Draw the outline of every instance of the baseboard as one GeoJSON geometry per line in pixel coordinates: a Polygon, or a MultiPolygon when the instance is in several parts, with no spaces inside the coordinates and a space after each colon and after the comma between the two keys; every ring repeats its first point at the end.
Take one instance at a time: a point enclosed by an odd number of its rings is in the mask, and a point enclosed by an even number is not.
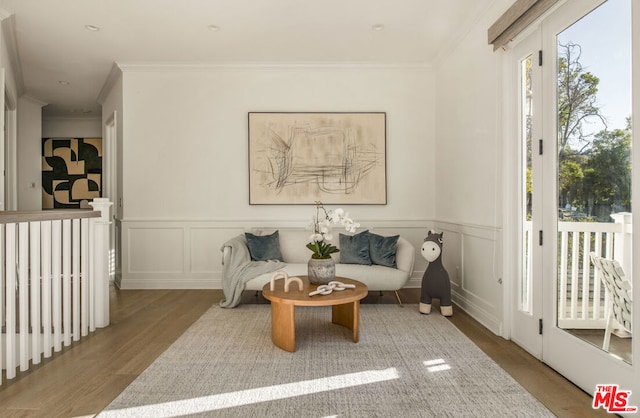
{"type": "Polygon", "coordinates": [[[483,309],[461,294],[454,291],[452,291],[452,301],[468,314],[488,329],[500,336],[502,335],[502,321],[494,316],[490,315],[487,311],[483,309]]]}
{"type": "Polygon", "coordinates": [[[164,279],[160,278],[155,280],[137,279],[129,279],[121,281],[119,288],[124,289],[207,289],[222,289],[222,284],[220,279],[164,279]]]}
{"type": "Polygon", "coordinates": [[[410,278],[406,285],[405,284],[404,288],[421,288],[422,284],[422,277],[414,277],[410,278]]]}

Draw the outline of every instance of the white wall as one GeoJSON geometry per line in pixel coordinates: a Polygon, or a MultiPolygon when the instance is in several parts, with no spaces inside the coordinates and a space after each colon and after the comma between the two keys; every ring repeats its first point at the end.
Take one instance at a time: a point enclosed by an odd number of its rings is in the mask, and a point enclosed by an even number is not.
{"type": "Polygon", "coordinates": [[[42,138],[102,138],[102,121],[100,116],[97,117],[66,117],[44,118],[42,121],[42,138]]]}
{"type": "Polygon", "coordinates": [[[17,167],[18,171],[17,184],[18,210],[42,210],[42,204],[42,109],[43,103],[27,96],[19,98],[17,117],[18,128],[17,155],[18,162],[17,167]]]}
{"type": "Polygon", "coordinates": [[[493,52],[492,46],[487,44],[487,30],[512,2],[508,0],[501,0],[494,3],[469,29],[458,45],[439,61],[436,71],[437,100],[436,113],[436,196],[436,227],[444,232],[445,248],[443,254],[443,261],[450,275],[454,300],[464,309],[494,332],[500,333],[503,326],[501,273],[502,211],[502,156],[501,152],[502,134],[502,73],[500,52],[493,52]]]}
{"type": "Polygon", "coordinates": [[[392,69],[332,68],[279,69],[241,68],[201,70],[193,69],[169,69],[163,70],[125,69],[124,80],[124,161],[126,173],[124,192],[124,216],[128,219],[289,219],[293,216],[306,219],[308,210],[297,207],[253,207],[248,205],[248,160],[247,113],[253,111],[387,111],[388,205],[357,208],[361,217],[384,219],[425,219],[434,216],[434,202],[430,194],[434,192],[433,163],[434,141],[434,92],[432,72],[422,69],[392,69]]]}
{"type": "MultiPolygon", "coordinates": [[[[8,135],[2,135],[4,142],[0,139],[0,169],[4,176],[0,174],[0,193],[4,194],[0,198],[3,202],[2,209],[7,210],[18,210],[18,204],[17,189],[18,185],[17,160],[17,116],[18,98],[22,94],[19,69],[16,62],[11,58],[15,58],[15,38],[5,35],[13,30],[0,30],[0,67],[3,71],[4,87],[4,102],[10,111],[5,113],[4,126],[0,127],[4,132],[8,132],[8,135]]],[[[1,27],[9,26],[11,28],[15,22],[14,17],[7,14],[4,10],[0,9],[1,27]]]]}
{"type": "MultiPolygon", "coordinates": [[[[109,85],[105,85],[105,92],[104,97],[101,97],[102,113],[102,121],[103,125],[113,120],[116,128],[116,143],[115,147],[116,153],[116,167],[117,174],[115,177],[117,195],[111,198],[113,204],[112,211],[117,220],[122,219],[122,208],[120,204],[123,187],[123,180],[124,174],[122,149],[123,130],[122,116],[123,114],[123,89],[122,74],[118,68],[115,66],[108,80],[109,85]]],[[[113,149],[108,144],[104,144],[104,150],[113,149]]],[[[103,140],[110,140],[103,132],[103,140]]]]}
{"type": "MultiPolygon", "coordinates": [[[[165,67],[157,68],[123,65],[123,118],[122,158],[123,164],[123,287],[200,287],[219,286],[219,248],[225,241],[248,227],[261,225],[306,226],[312,214],[310,206],[249,206],[248,201],[248,160],[247,113],[251,111],[382,111],[387,113],[387,178],[388,204],[380,206],[352,206],[346,208],[363,226],[392,227],[405,231],[419,248],[429,223],[435,215],[435,91],[433,70],[421,67],[310,66],[274,67],[211,67],[207,68],[165,67]]],[[[419,280],[425,265],[421,257],[417,260],[416,276],[419,280]]]]}

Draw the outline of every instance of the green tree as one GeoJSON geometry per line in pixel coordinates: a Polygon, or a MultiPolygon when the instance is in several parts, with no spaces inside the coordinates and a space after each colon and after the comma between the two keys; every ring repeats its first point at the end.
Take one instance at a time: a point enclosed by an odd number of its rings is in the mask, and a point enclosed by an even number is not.
{"type": "Polygon", "coordinates": [[[589,213],[602,221],[610,221],[609,214],[614,212],[631,211],[631,128],[629,123],[626,129],[617,129],[610,131],[601,131],[595,136],[584,170],[584,184],[585,198],[589,213]]]}
{"type": "Polygon", "coordinates": [[[583,169],[584,156],[576,155],[572,155],[571,158],[564,158],[560,161],[558,178],[559,196],[559,201],[560,207],[568,206],[575,206],[580,207],[583,203],[582,199],[584,174],[583,169]]]}
{"type": "Polygon", "coordinates": [[[559,44],[558,64],[558,152],[561,159],[572,145],[578,147],[580,152],[589,146],[594,132],[587,129],[587,124],[600,123],[606,127],[606,122],[597,104],[597,97],[599,78],[584,69],[580,63],[581,51],[580,45],[570,42],[565,45],[559,44]]]}

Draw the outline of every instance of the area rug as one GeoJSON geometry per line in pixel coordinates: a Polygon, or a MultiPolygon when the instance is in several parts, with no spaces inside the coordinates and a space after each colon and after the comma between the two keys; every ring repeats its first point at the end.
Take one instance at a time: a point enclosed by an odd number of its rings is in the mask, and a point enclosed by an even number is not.
{"type": "Polygon", "coordinates": [[[499,416],[540,417],[553,415],[444,317],[436,313],[421,316],[416,305],[407,305],[361,304],[359,342],[354,344],[352,331],[331,323],[331,309],[326,307],[296,307],[296,353],[285,352],[271,344],[270,305],[241,305],[233,310],[213,306],[101,413],[98,417],[172,417],[195,416],[240,417],[479,417],[499,416]]]}

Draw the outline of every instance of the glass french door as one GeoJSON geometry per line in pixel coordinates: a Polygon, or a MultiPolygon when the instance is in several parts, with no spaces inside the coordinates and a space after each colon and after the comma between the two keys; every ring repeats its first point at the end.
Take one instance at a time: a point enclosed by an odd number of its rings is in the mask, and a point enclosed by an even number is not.
{"type": "Polygon", "coordinates": [[[616,384],[622,389],[638,390],[638,368],[633,366],[633,333],[612,334],[609,346],[604,345],[605,329],[612,302],[600,276],[594,269],[589,256],[590,252],[619,261],[631,283],[633,278],[633,213],[631,192],[634,173],[632,169],[632,95],[631,0],[584,0],[565,2],[510,51],[510,63],[517,76],[518,102],[518,223],[517,236],[519,263],[511,294],[511,338],[592,395],[597,385],[616,384]]]}
{"type": "Polygon", "coordinates": [[[518,246],[519,258],[517,280],[513,288],[513,300],[511,338],[533,355],[539,358],[542,356],[542,336],[540,332],[540,324],[542,317],[542,272],[540,260],[542,259],[541,247],[539,243],[539,233],[542,229],[541,185],[543,169],[540,154],[540,138],[542,138],[542,82],[540,61],[541,33],[538,29],[517,45],[512,51],[511,70],[516,75],[511,86],[517,90],[517,128],[518,146],[517,150],[518,192],[518,246]]]}
{"type": "Polygon", "coordinates": [[[5,69],[0,67],[0,211],[5,210],[6,202],[6,182],[5,178],[6,166],[6,143],[7,137],[5,133],[6,131],[6,122],[5,83],[5,69]]]}
{"type": "Polygon", "coordinates": [[[633,260],[631,253],[632,233],[628,227],[632,225],[631,187],[632,183],[631,148],[631,0],[609,0],[556,35],[557,156],[558,247],[557,274],[557,323],[558,327],[627,362],[632,363],[632,335],[619,322],[613,325],[614,333],[606,332],[607,319],[612,308],[623,315],[630,310],[632,302],[614,298],[605,285],[605,279],[591,263],[590,254],[616,260],[625,273],[625,279],[631,279],[633,260]]]}
{"type": "Polygon", "coordinates": [[[543,136],[555,139],[555,144],[543,159],[553,170],[545,170],[543,181],[545,189],[544,230],[549,237],[549,245],[543,246],[543,274],[548,285],[543,292],[543,319],[547,325],[543,338],[543,360],[588,392],[594,393],[596,386],[610,382],[630,390],[634,384],[632,361],[631,339],[626,339],[628,348],[617,352],[602,347],[611,299],[589,257],[590,252],[618,260],[631,279],[633,266],[631,254],[632,230],[631,184],[633,176],[631,169],[631,80],[631,0],[569,2],[543,22],[543,49],[553,65],[543,66],[545,106],[543,117],[543,136]]]}

